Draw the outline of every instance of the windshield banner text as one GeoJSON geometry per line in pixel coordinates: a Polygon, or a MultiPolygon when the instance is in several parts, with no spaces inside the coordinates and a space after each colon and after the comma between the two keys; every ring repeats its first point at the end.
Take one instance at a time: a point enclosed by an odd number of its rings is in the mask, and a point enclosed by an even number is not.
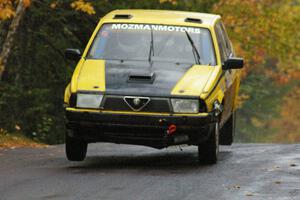
{"type": "Polygon", "coordinates": [[[200,28],[188,27],[175,26],[161,25],[157,25],[139,24],[112,24],[112,29],[119,30],[151,30],[160,31],[179,32],[198,33],[199,35],[200,31],[200,28]]]}

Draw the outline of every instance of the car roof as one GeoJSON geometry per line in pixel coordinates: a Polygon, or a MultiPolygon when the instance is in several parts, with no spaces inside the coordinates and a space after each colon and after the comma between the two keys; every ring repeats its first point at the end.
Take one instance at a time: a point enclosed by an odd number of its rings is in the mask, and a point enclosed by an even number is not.
{"type": "Polygon", "coordinates": [[[115,10],[109,13],[102,18],[102,23],[141,23],[158,24],[181,25],[190,26],[209,27],[211,28],[214,24],[216,20],[220,19],[219,15],[203,13],[191,12],[182,11],[160,10],[153,10],[131,9],[122,10],[115,10]],[[116,17],[117,16],[121,16],[120,18],[116,17]],[[200,22],[196,20],[202,20],[200,22]],[[185,20],[188,18],[189,20],[185,20]]]}

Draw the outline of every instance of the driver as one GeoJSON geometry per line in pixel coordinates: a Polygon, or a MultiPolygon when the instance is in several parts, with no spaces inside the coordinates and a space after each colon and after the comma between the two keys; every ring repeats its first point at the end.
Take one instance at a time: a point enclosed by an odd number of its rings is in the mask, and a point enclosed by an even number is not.
{"type": "Polygon", "coordinates": [[[119,30],[115,33],[116,37],[116,46],[113,48],[119,48],[125,56],[125,57],[137,59],[138,60],[147,58],[149,53],[150,49],[151,36],[149,31],[144,31],[138,30],[140,31],[130,30],[119,30]]]}

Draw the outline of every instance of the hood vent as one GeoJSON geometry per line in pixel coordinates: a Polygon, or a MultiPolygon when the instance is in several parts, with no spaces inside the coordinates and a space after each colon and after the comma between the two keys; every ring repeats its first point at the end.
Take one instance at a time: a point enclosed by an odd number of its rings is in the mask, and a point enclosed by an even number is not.
{"type": "Polygon", "coordinates": [[[142,74],[130,74],[128,77],[128,78],[127,82],[130,83],[150,83],[150,84],[154,82],[155,77],[155,73],[150,73],[148,74],[144,73],[142,74]]]}
{"type": "Polygon", "coordinates": [[[118,14],[114,16],[114,19],[130,19],[134,16],[127,14],[118,14]]]}
{"type": "Polygon", "coordinates": [[[186,17],[185,22],[198,23],[200,23],[201,25],[202,21],[202,20],[198,18],[187,18],[186,17]]]}

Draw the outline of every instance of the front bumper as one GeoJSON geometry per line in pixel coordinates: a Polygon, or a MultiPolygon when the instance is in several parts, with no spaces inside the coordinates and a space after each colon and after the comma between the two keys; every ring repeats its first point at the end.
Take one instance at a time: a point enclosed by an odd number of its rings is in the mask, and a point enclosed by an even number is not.
{"type": "Polygon", "coordinates": [[[81,110],[69,109],[67,108],[65,113],[66,117],[66,123],[67,129],[72,129],[73,137],[81,138],[89,142],[107,142],[131,144],[144,145],[156,148],[163,148],[171,145],[180,144],[198,144],[202,141],[208,138],[212,126],[216,120],[214,113],[207,113],[196,115],[179,115],[150,113],[125,113],[81,110]],[[176,131],[170,134],[169,129],[171,125],[176,127],[176,131]]]}

